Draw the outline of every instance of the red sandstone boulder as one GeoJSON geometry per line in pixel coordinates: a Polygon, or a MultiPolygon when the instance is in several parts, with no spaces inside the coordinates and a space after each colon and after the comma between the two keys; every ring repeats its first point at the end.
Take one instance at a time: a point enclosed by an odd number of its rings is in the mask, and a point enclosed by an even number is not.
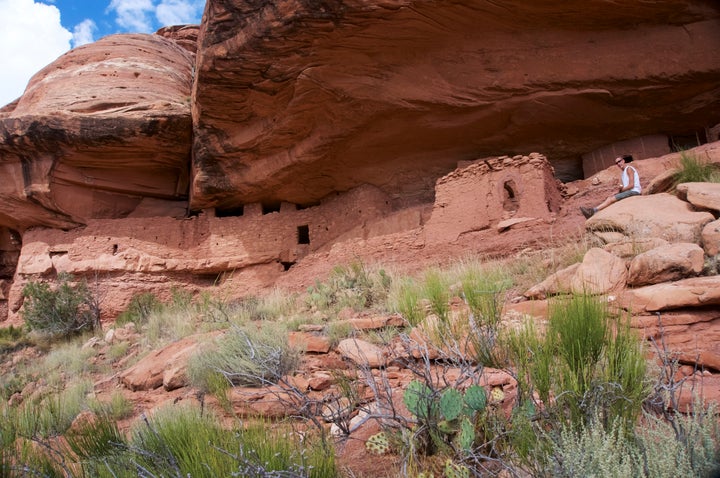
{"type": "Polygon", "coordinates": [[[197,351],[201,343],[208,338],[218,334],[214,333],[198,336],[191,336],[172,343],[160,349],[153,351],[136,364],[126,370],[120,375],[120,379],[124,386],[133,391],[142,390],[152,390],[162,386],[167,390],[173,390],[187,385],[187,378],[185,374],[188,358],[197,351]]]}
{"type": "Polygon", "coordinates": [[[675,282],[657,284],[628,290],[622,295],[621,302],[625,308],[635,313],[652,312],[692,307],[716,306],[720,304],[720,276],[707,276],[680,280],[675,282]]]}
{"type": "Polygon", "coordinates": [[[634,196],[618,202],[600,211],[588,220],[585,226],[587,231],[593,233],[601,233],[605,231],[617,231],[630,238],[639,238],[656,237],[672,242],[700,243],[702,230],[705,225],[715,219],[709,212],[696,212],[690,204],[666,192],[647,196],[634,196]]]}
{"type": "Polygon", "coordinates": [[[699,183],[685,183],[677,185],[677,190],[680,197],[699,209],[720,212],[720,184],[716,183],[699,183]]]}
{"type": "Polygon", "coordinates": [[[720,219],[709,223],[702,229],[702,241],[705,252],[709,256],[717,256],[720,252],[720,219]]]}
{"type": "Polygon", "coordinates": [[[656,248],[638,255],[630,262],[627,283],[632,286],[640,286],[672,281],[698,275],[702,272],[704,263],[704,253],[702,248],[695,244],[677,243],[656,248]]]}
{"type": "Polygon", "coordinates": [[[582,262],[576,271],[570,283],[571,291],[580,294],[586,293],[591,294],[604,294],[620,290],[626,285],[627,273],[625,261],[611,253],[599,248],[591,248],[585,255],[582,262]]]}

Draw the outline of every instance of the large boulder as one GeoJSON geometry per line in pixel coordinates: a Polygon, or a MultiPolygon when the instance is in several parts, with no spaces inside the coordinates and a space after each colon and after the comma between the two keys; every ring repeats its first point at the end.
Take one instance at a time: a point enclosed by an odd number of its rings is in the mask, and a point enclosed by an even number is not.
{"type": "Polygon", "coordinates": [[[704,263],[704,250],[696,244],[684,243],[676,243],[659,247],[637,255],[630,261],[627,283],[631,286],[640,286],[672,281],[698,275],[702,272],[704,263]]]}
{"type": "Polygon", "coordinates": [[[194,111],[193,208],[228,207],[250,202],[280,200],[304,204],[363,183],[371,183],[403,202],[431,198],[434,180],[455,168],[457,161],[540,150],[550,159],[561,180],[582,177],[580,155],[610,143],[650,134],[685,134],[720,122],[720,64],[716,59],[720,44],[720,6],[703,0],[671,0],[617,3],[604,0],[480,2],[431,2],[416,0],[363,1],[345,0],[321,4],[297,1],[261,3],[245,0],[209,0],[199,36],[194,111]]]}
{"type": "Polygon", "coordinates": [[[639,239],[654,237],[673,242],[700,243],[703,227],[708,223],[714,220],[714,216],[708,212],[696,212],[690,204],[670,194],[662,193],[646,196],[634,196],[613,204],[597,213],[587,221],[585,226],[587,231],[592,233],[603,234],[609,231],[617,231],[630,238],[639,239]]]}
{"type": "Polygon", "coordinates": [[[171,40],[158,35],[110,35],[96,42],[73,49],[34,75],[20,101],[0,112],[0,224],[19,231],[38,225],[67,228],[86,223],[89,218],[118,218],[134,214],[142,216],[185,216],[187,208],[191,138],[190,97],[193,72],[193,54],[171,40]]]}
{"type": "Polygon", "coordinates": [[[702,182],[693,182],[691,183],[684,183],[677,185],[677,190],[681,197],[694,206],[699,209],[720,212],[720,184],[716,183],[702,182]]]}
{"type": "Polygon", "coordinates": [[[720,305],[720,275],[691,278],[657,284],[626,290],[620,298],[620,302],[623,307],[637,314],[662,311],[710,306],[715,307],[720,305]]]}

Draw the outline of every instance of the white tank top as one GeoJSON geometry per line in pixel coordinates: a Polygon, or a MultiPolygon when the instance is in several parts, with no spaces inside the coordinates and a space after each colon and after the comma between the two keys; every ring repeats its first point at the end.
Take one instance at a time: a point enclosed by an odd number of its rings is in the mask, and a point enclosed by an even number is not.
{"type": "Polygon", "coordinates": [[[634,182],[632,190],[638,193],[641,193],[641,188],[639,176],[636,169],[632,166],[628,166],[623,170],[621,179],[624,188],[629,184],[629,178],[628,169],[632,169],[634,173],[634,182]]]}

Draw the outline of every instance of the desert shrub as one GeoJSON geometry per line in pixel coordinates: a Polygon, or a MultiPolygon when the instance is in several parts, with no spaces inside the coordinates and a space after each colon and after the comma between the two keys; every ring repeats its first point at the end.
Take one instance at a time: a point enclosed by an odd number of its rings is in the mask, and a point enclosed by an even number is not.
{"type": "Polygon", "coordinates": [[[326,333],[329,341],[332,347],[335,347],[340,341],[353,335],[354,331],[352,324],[347,321],[334,321],[329,323],[326,327],[326,333]]]}
{"type": "Polygon", "coordinates": [[[249,423],[239,429],[225,429],[214,415],[201,412],[197,406],[174,406],[161,409],[133,429],[128,449],[138,451],[132,454],[132,460],[124,460],[126,466],[134,462],[158,476],[166,476],[170,470],[173,476],[191,476],[195,478],[224,476],[263,477],[279,476],[323,478],[337,476],[332,449],[314,443],[309,439],[302,445],[294,434],[275,429],[266,422],[249,423]]]}
{"type": "Polygon", "coordinates": [[[315,285],[308,288],[306,296],[306,304],[312,308],[322,311],[335,311],[348,307],[357,310],[379,306],[383,306],[392,282],[391,278],[384,269],[372,270],[360,261],[355,261],[347,265],[339,265],[334,267],[328,279],[324,282],[316,281],[315,285]]]}
{"type": "Polygon", "coordinates": [[[85,280],[74,283],[72,276],[63,273],[58,275],[56,285],[53,289],[47,282],[33,281],[28,283],[23,289],[24,303],[22,313],[23,318],[30,329],[46,336],[53,337],[68,337],[88,330],[92,330],[99,326],[100,312],[99,304],[89,289],[85,280]]]}
{"type": "Polygon", "coordinates": [[[388,296],[389,309],[400,314],[407,322],[410,326],[416,326],[424,319],[425,315],[420,304],[420,300],[422,296],[421,287],[413,278],[405,277],[401,279],[394,281],[388,296]]]}
{"type": "Polygon", "coordinates": [[[88,404],[90,408],[96,415],[111,418],[115,420],[119,420],[128,417],[132,415],[134,406],[132,401],[128,399],[120,392],[113,392],[111,395],[110,400],[106,401],[93,400],[88,404]]]}
{"type": "Polygon", "coordinates": [[[449,314],[450,310],[449,303],[450,296],[449,285],[447,278],[439,268],[431,268],[424,273],[422,289],[423,297],[429,300],[431,310],[441,321],[446,322],[449,318],[449,314]]]}
{"type": "Polygon", "coordinates": [[[152,313],[162,308],[163,304],[153,293],[145,292],[133,296],[125,311],[120,313],[116,321],[116,325],[122,325],[131,322],[135,323],[139,327],[147,323],[148,319],[152,313]]]}
{"type": "Polygon", "coordinates": [[[92,383],[85,381],[80,381],[56,393],[51,393],[37,400],[24,401],[18,410],[16,423],[18,434],[26,438],[59,436],[68,429],[79,412],[87,408],[87,393],[92,390],[92,383]]]}
{"type": "Polygon", "coordinates": [[[705,408],[700,400],[696,400],[690,413],[684,414],[677,411],[670,411],[670,420],[645,413],[643,426],[637,429],[637,445],[643,454],[647,478],[669,478],[679,476],[716,477],[720,471],[720,427],[716,402],[705,408]]]}
{"type": "Polygon", "coordinates": [[[0,355],[8,352],[12,352],[30,344],[31,342],[25,333],[22,328],[17,328],[11,325],[12,326],[0,328],[0,355]]]}
{"type": "Polygon", "coordinates": [[[674,176],[674,185],[690,182],[720,182],[720,168],[716,165],[712,163],[698,159],[694,154],[683,150],[680,154],[680,167],[674,176]]]}
{"type": "Polygon", "coordinates": [[[96,353],[94,349],[90,347],[83,348],[81,343],[76,340],[71,341],[54,346],[42,360],[36,363],[36,373],[48,379],[55,371],[63,376],[77,376],[92,370],[93,366],[90,360],[96,353]]]}
{"type": "Polygon", "coordinates": [[[258,327],[253,324],[245,326],[232,326],[228,331],[190,358],[188,365],[188,376],[193,385],[209,392],[213,374],[220,374],[231,384],[239,386],[260,386],[276,383],[282,377],[295,369],[299,360],[299,352],[290,346],[286,329],[275,323],[263,323],[258,327]]]}
{"type": "Polygon", "coordinates": [[[707,408],[697,401],[690,415],[672,411],[672,421],[650,414],[645,414],[640,424],[634,427],[633,433],[629,434],[623,421],[615,421],[607,427],[600,416],[579,428],[564,427],[556,441],[550,470],[553,476],[572,478],[579,476],[591,476],[612,478],[622,476],[645,478],[710,477],[720,469],[720,429],[714,404],[707,408]],[[680,435],[675,431],[683,430],[680,435]]]}
{"type": "MultiPolygon", "coordinates": [[[[643,460],[640,451],[626,435],[622,424],[615,423],[606,428],[602,424],[589,422],[587,426],[579,428],[566,427],[562,429],[555,450],[554,457],[553,476],[565,478],[571,478],[591,476],[599,478],[632,477],[644,477],[643,460]]],[[[671,475],[675,476],[691,476],[689,475],[671,475]]]]}
{"type": "Polygon", "coordinates": [[[143,338],[144,344],[147,348],[160,346],[166,343],[184,338],[197,332],[196,313],[191,306],[191,304],[177,303],[171,303],[151,312],[148,317],[147,322],[143,328],[143,338]]]}

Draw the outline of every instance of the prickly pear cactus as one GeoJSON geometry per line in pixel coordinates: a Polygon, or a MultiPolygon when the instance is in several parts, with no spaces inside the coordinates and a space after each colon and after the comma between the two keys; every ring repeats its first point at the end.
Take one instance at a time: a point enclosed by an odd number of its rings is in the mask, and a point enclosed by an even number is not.
{"type": "Polygon", "coordinates": [[[491,401],[494,403],[500,402],[504,400],[505,396],[504,392],[501,386],[495,386],[491,391],[491,401]]]}
{"type": "Polygon", "coordinates": [[[468,407],[473,410],[478,412],[483,410],[486,406],[487,402],[487,396],[484,388],[478,385],[470,385],[465,392],[464,396],[464,400],[468,407]]]}
{"type": "Polygon", "coordinates": [[[372,454],[379,455],[383,455],[389,452],[390,448],[390,444],[387,436],[384,432],[380,432],[376,434],[371,436],[367,440],[365,444],[367,451],[372,454]]]}
{"type": "Polygon", "coordinates": [[[440,410],[444,418],[449,421],[455,420],[462,412],[463,404],[463,396],[457,389],[451,388],[447,388],[440,397],[440,410]]]}
{"type": "Polygon", "coordinates": [[[413,380],[408,385],[403,396],[403,400],[409,411],[418,418],[426,420],[429,419],[433,411],[432,392],[427,385],[417,380],[413,380]]]}
{"type": "Polygon", "coordinates": [[[471,449],[475,438],[475,429],[473,425],[468,418],[464,418],[460,425],[460,430],[457,436],[457,442],[461,449],[467,451],[471,449]]]}
{"type": "Polygon", "coordinates": [[[470,478],[470,470],[465,465],[459,464],[454,463],[450,458],[445,462],[444,473],[445,478],[470,478]]]}

